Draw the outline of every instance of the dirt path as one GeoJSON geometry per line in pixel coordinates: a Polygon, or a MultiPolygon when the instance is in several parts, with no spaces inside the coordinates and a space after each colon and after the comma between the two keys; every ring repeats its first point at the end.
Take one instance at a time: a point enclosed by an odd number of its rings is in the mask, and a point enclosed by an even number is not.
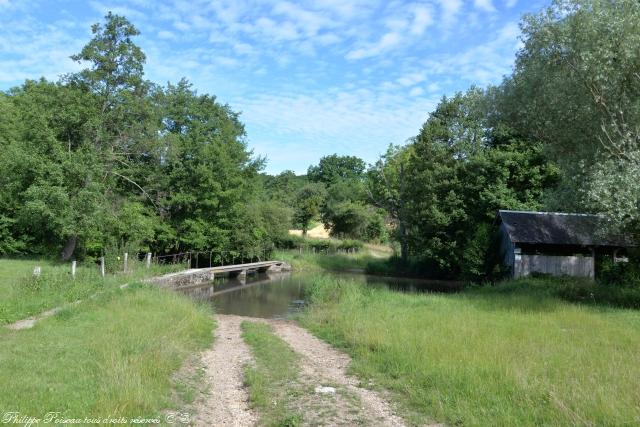
{"type": "Polygon", "coordinates": [[[205,364],[207,368],[207,377],[211,381],[212,393],[197,409],[196,425],[220,425],[249,426],[255,424],[257,417],[248,408],[246,391],[242,385],[242,368],[251,358],[250,350],[242,340],[240,334],[240,323],[244,320],[271,324],[278,336],[288,343],[291,348],[301,356],[300,361],[302,389],[295,406],[304,413],[305,425],[359,425],[392,427],[405,426],[404,421],[394,413],[393,408],[376,392],[359,386],[358,380],[347,374],[347,368],[350,362],[349,356],[331,347],[291,321],[261,319],[227,315],[217,315],[218,325],[213,349],[205,354],[205,364]],[[326,394],[317,392],[316,387],[333,387],[336,391],[326,394]]]}
{"type": "Polygon", "coordinates": [[[243,387],[243,368],[251,359],[251,352],[241,337],[240,325],[242,317],[218,315],[214,346],[203,354],[203,360],[206,371],[206,378],[209,385],[210,394],[201,396],[196,403],[196,414],[193,420],[196,426],[228,426],[241,427],[255,424],[257,417],[249,407],[247,390],[243,387]]]}
{"type": "MultiPolygon", "coordinates": [[[[291,348],[302,356],[302,370],[306,377],[312,380],[318,385],[336,385],[344,388],[350,393],[356,396],[360,404],[360,414],[355,414],[367,425],[385,426],[394,427],[405,426],[404,421],[395,414],[391,406],[374,391],[359,386],[358,380],[346,373],[351,360],[349,356],[337,350],[314,336],[306,330],[289,321],[274,320],[270,322],[275,330],[277,335],[287,342],[291,348]]],[[[348,414],[338,414],[336,420],[345,420],[344,425],[350,425],[348,414]]],[[[330,425],[336,425],[335,420],[330,425]]]]}

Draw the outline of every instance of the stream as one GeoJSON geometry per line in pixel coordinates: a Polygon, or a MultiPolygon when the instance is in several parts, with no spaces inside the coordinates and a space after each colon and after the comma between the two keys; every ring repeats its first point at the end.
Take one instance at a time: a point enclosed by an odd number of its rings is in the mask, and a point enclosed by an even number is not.
{"type": "MultiPolygon", "coordinates": [[[[222,277],[209,284],[180,290],[194,298],[208,301],[214,308],[216,313],[263,318],[286,318],[305,308],[307,290],[313,279],[319,275],[300,272],[286,272],[284,273],[255,274],[247,276],[246,281],[235,278],[222,277]]],[[[398,291],[409,292],[440,291],[450,289],[450,284],[442,282],[413,279],[370,276],[360,273],[330,273],[326,272],[320,274],[328,276],[353,279],[366,286],[384,287],[398,291]]]]}

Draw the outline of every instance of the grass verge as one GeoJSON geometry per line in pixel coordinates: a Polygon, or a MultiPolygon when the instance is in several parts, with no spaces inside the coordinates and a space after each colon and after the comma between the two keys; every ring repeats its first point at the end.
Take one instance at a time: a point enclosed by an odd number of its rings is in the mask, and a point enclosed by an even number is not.
{"type": "Polygon", "coordinates": [[[241,325],[243,331],[242,336],[251,349],[255,360],[255,366],[247,366],[245,370],[245,381],[249,388],[250,400],[253,406],[260,411],[260,425],[290,427],[301,425],[303,415],[290,409],[288,402],[294,398],[290,394],[295,393],[296,387],[291,386],[296,380],[299,374],[298,357],[285,342],[276,336],[270,326],[265,324],[244,321],[241,325]]]}
{"type": "Polygon", "coordinates": [[[521,283],[509,290],[480,288],[456,294],[406,294],[360,286],[355,281],[317,278],[311,289],[312,308],[301,317],[303,324],[333,345],[344,347],[353,356],[353,371],[363,378],[389,389],[416,423],[426,417],[453,425],[477,426],[496,425],[536,426],[541,425],[631,425],[640,423],[640,388],[636,385],[640,374],[640,313],[636,311],[572,304],[521,283]]]}
{"type": "Polygon", "coordinates": [[[69,264],[60,264],[44,260],[21,260],[1,259],[0,264],[0,325],[10,323],[42,312],[48,309],[81,299],[102,291],[115,288],[122,284],[137,280],[143,277],[164,274],[181,266],[163,266],[153,265],[150,269],[146,269],[141,262],[130,260],[130,273],[109,274],[103,279],[95,266],[78,266],[75,279],[71,277],[69,264]],[[38,277],[32,276],[32,270],[36,265],[42,267],[42,274],[38,277]]]}
{"type": "Polygon", "coordinates": [[[284,261],[291,265],[294,270],[307,272],[330,271],[346,271],[355,270],[364,271],[368,264],[377,260],[377,259],[368,254],[363,252],[352,254],[327,254],[301,253],[295,250],[283,250],[274,252],[273,258],[279,260],[284,261]]]}
{"type": "Polygon", "coordinates": [[[4,411],[17,411],[23,415],[42,418],[47,412],[60,412],[60,418],[157,417],[163,409],[180,407],[182,402],[175,402],[171,378],[189,355],[209,345],[212,339],[212,318],[208,308],[197,305],[186,297],[167,291],[137,285],[130,289],[104,293],[79,305],[66,309],[52,317],[41,321],[32,329],[20,331],[0,330],[0,338],[3,344],[0,348],[0,385],[0,408],[4,411]]]}

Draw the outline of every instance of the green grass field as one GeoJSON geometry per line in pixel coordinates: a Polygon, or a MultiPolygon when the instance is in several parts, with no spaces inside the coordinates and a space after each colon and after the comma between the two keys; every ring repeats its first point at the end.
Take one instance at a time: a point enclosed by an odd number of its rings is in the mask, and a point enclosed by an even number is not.
{"type": "Polygon", "coordinates": [[[162,409],[180,406],[172,396],[172,375],[189,355],[209,345],[212,339],[212,318],[207,308],[197,306],[187,298],[171,292],[140,286],[129,289],[109,292],[65,310],[50,318],[40,321],[33,329],[17,331],[0,328],[0,367],[0,407],[4,411],[18,411],[23,414],[41,418],[48,412],[61,412],[64,416],[74,418],[95,417],[156,417],[162,409]]]}
{"type": "Polygon", "coordinates": [[[457,294],[406,294],[364,287],[358,282],[319,277],[314,285],[311,308],[302,318],[302,323],[331,344],[345,348],[353,357],[353,371],[362,378],[389,389],[405,413],[415,422],[425,417],[452,425],[477,426],[498,425],[503,426],[640,425],[640,312],[573,304],[549,295],[522,281],[505,292],[491,288],[467,291],[457,294]]]}
{"type": "Polygon", "coordinates": [[[13,322],[42,312],[48,309],[85,298],[98,292],[116,288],[120,285],[128,282],[132,282],[143,277],[162,274],[181,267],[170,265],[164,266],[152,265],[151,269],[146,269],[142,262],[130,260],[129,273],[108,274],[104,279],[100,276],[97,266],[78,265],[75,280],[71,276],[69,263],[62,264],[44,260],[26,260],[0,259],[0,325],[13,322]],[[39,278],[32,277],[32,273],[35,266],[40,266],[42,272],[39,278]]]}

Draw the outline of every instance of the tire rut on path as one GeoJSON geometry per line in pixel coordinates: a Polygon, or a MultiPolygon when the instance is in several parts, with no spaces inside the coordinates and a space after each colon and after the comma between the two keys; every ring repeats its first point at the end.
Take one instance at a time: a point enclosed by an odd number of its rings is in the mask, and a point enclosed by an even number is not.
{"type": "Polygon", "coordinates": [[[282,320],[267,321],[274,327],[276,334],[282,338],[294,351],[302,356],[302,371],[312,378],[327,380],[345,388],[360,399],[363,418],[367,420],[367,425],[395,427],[404,427],[405,423],[403,419],[396,415],[392,407],[374,391],[359,386],[359,381],[346,373],[351,360],[349,356],[337,350],[319,339],[303,328],[290,321],[282,320]]]}
{"type": "Polygon", "coordinates": [[[240,325],[242,318],[235,316],[216,315],[217,325],[213,347],[209,350],[203,353],[202,359],[205,367],[206,379],[210,388],[209,394],[201,397],[196,404],[196,414],[193,421],[196,426],[225,426],[242,427],[255,425],[257,419],[256,415],[249,406],[248,392],[244,386],[244,366],[251,361],[251,351],[242,339],[240,325]]]}

